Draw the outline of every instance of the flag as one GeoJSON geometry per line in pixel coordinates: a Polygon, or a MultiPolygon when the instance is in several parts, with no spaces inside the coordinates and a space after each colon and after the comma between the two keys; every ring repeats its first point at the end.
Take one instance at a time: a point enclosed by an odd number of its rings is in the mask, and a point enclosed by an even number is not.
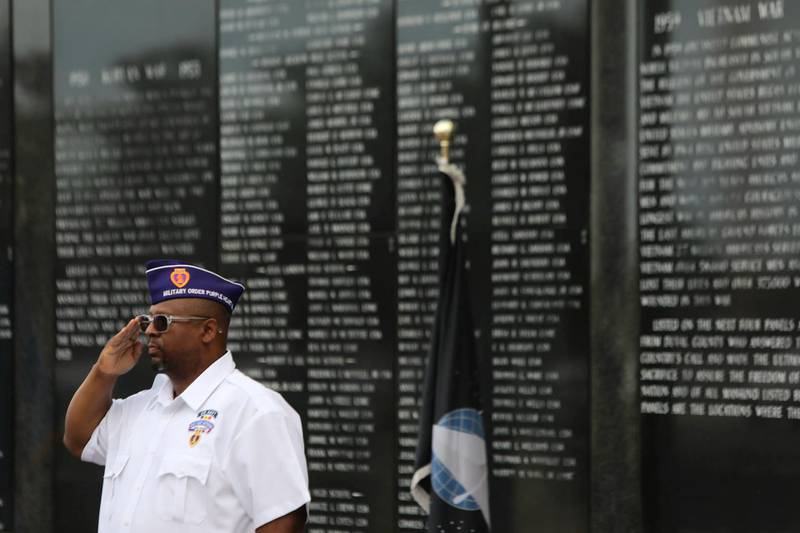
{"type": "Polygon", "coordinates": [[[464,177],[456,167],[439,159],[439,169],[445,182],[440,243],[440,289],[425,379],[414,474],[411,483],[412,496],[428,514],[427,531],[431,533],[484,533],[490,531],[489,488],[486,438],[481,410],[476,344],[466,275],[464,251],[458,220],[464,203],[463,185],[464,177]]]}

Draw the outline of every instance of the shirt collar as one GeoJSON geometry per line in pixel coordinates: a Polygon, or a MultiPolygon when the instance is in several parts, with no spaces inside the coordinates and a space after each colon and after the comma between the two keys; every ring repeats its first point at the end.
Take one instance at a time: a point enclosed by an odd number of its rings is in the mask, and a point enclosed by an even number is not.
{"type": "MultiPolygon", "coordinates": [[[[175,400],[181,399],[193,410],[198,410],[206,400],[225,378],[235,370],[235,365],[231,352],[228,351],[213,363],[184,390],[175,400]]],[[[157,392],[153,401],[165,406],[173,401],[173,388],[171,380],[167,378],[163,382],[161,387],[157,392]]]]}

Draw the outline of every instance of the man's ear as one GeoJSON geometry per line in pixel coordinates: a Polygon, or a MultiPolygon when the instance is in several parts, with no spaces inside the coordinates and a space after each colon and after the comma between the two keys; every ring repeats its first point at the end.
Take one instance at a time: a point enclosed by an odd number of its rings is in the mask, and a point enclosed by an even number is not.
{"type": "Polygon", "coordinates": [[[201,339],[204,344],[208,344],[212,342],[221,332],[216,318],[209,318],[204,321],[201,339]]]}

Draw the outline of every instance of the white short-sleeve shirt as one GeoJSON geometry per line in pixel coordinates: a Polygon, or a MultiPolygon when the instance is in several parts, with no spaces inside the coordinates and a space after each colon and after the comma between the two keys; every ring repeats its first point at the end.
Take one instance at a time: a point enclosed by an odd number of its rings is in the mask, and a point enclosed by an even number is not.
{"type": "Polygon", "coordinates": [[[227,352],[194,381],[181,395],[173,399],[173,386],[167,375],[158,375],[151,388],[122,400],[115,400],[83,451],[82,460],[105,465],[98,531],[102,533],[220,532],[233,533],[253,533],[255,529],[300,507],[310,501],[300,418],[278,393],[268,389],[237,371],[231,354],[227,352]]]}

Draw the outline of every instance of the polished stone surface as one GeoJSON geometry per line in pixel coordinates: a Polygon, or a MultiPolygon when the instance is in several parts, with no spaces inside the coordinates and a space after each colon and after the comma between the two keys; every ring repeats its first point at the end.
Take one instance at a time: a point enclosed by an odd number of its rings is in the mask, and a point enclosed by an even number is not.
{"type": "Polygon", "coordinates": [[[639,324],[636,181],[636,124],[637,104],[636,11],[639,3],[634,0],[603,0],[593,3],[592,34],[592,201],[591,237],[592,249],[591,316],[592,348],[591,381],[592,458],[591,531],[597,533],[624,533],[641,531],[641,452],[638,392],[638,328],[639,324]]]}
{"type": "Polygon", "coordinates": [[[12,5],[13,21],[14,78],[15,206],[14,236],[15,282],[15,384],[16,388],[15,453],[15,533],[45,532],[52,530],[53,466],[54,447],[60,445],[60,436],[54,431],[53,393],[53,377],[55,324],[53,271],[54,249],[53,203],[54,195],[54,177],[51,77],[50,2],[46,0],[17,0],[12,5]]]}

